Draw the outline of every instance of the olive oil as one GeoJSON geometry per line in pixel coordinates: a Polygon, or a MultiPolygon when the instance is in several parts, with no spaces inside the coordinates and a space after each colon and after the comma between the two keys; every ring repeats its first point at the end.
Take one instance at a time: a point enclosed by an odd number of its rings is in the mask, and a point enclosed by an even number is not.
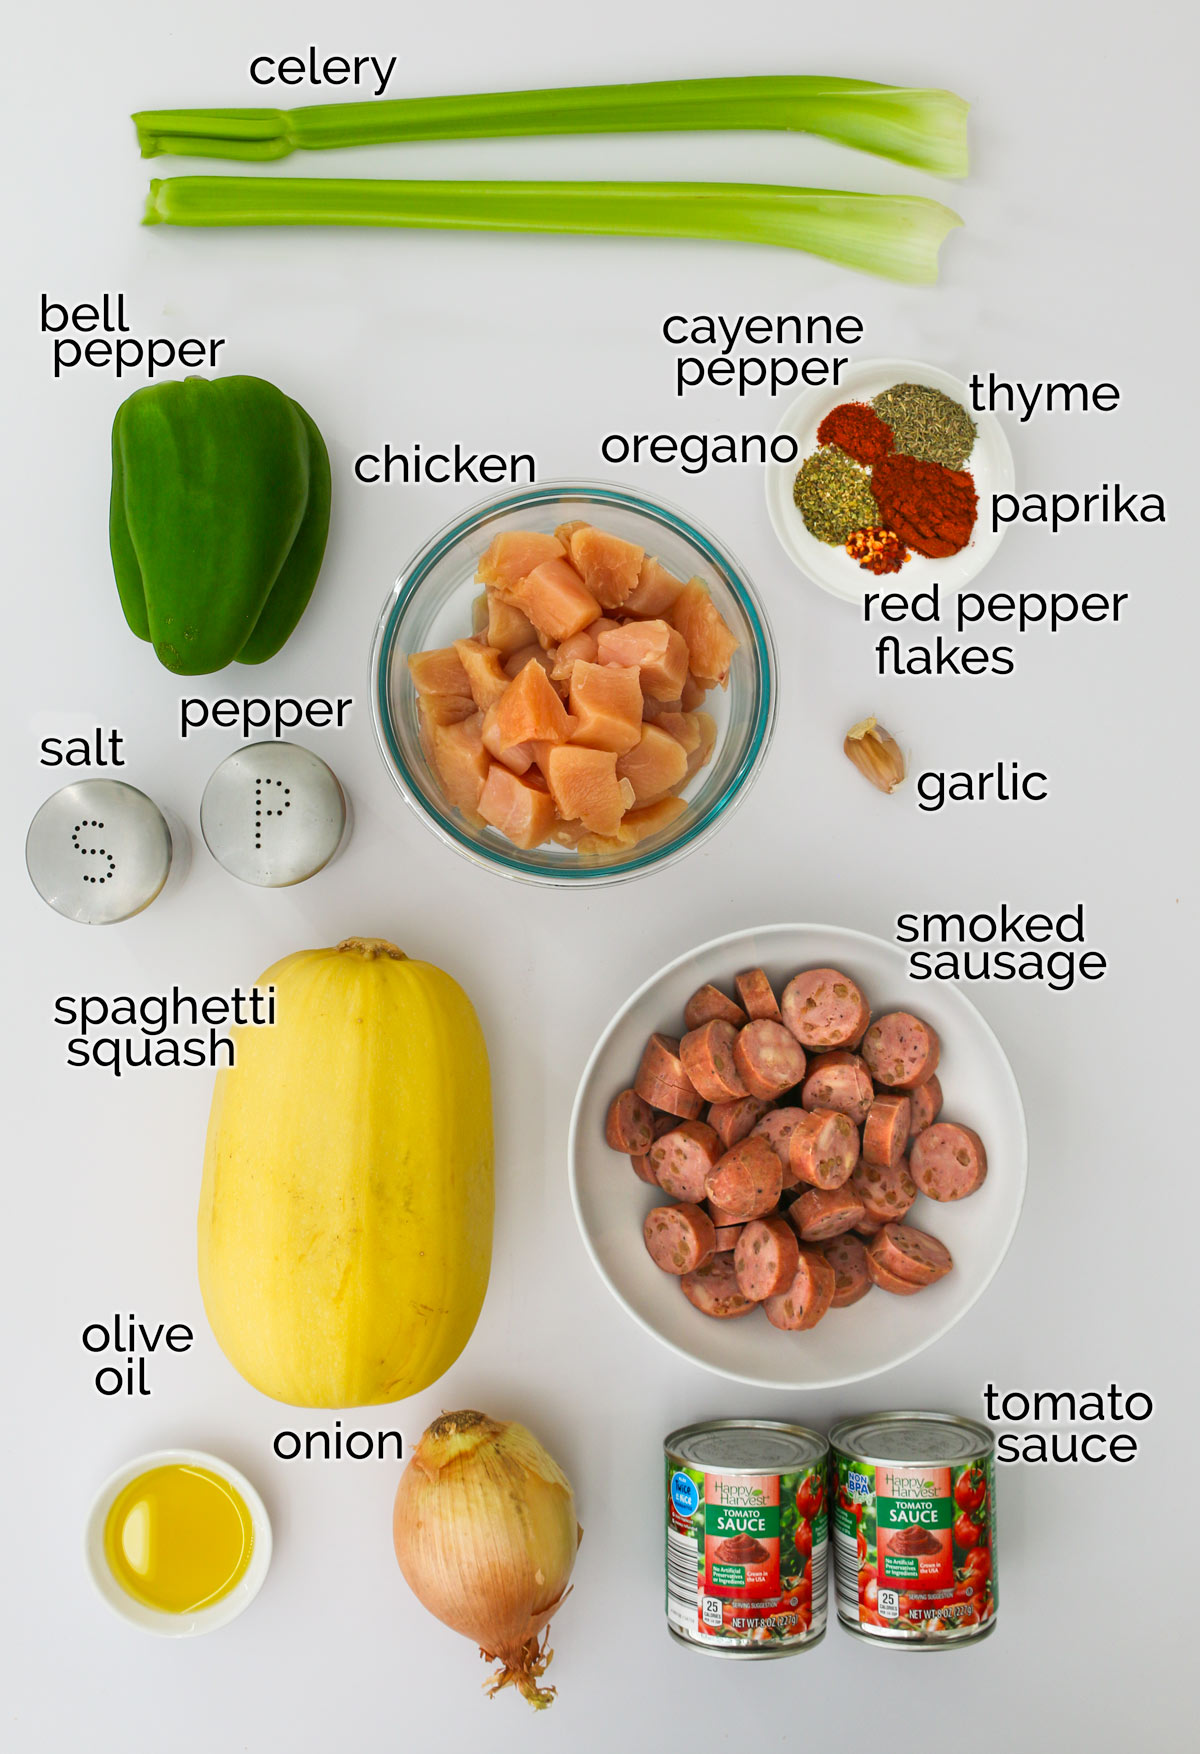
{"type": "Polygon", "coordinates": [[[151,1469],[132,1480],[116,1497],[105,1521],[104,1546],[108,1566],[120,1587],[137,1602],[164,1613],[183,1614],[213,1605],[230,1593],[246,1572],[254,1546],[253,1517],[241,1496],[229,1482],[212,1471],[189,1464],[177,1463],[151,1469]]]}

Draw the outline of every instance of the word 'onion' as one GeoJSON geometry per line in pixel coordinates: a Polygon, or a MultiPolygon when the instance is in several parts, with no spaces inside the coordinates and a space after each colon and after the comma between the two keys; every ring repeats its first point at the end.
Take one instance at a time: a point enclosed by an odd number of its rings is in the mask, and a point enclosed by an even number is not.
{"type": "Polygon", "coordinates": [[[537,1685],[554,1654],[546,1645],[548,1623],[564,1599],[582,1530],[577,1523],[572,1489],[563,1472],[526,1428],[469,1410],[441,1415],[426,1431],[401,1477],[394,1508],[394,1547],[405,1580],[426,1609],[451,1628],[477,1642],[485,1659],[501,1663],[488,1693],[513,1684],[536,1709],[549,1705],[556,1689],[537,1685]]]}

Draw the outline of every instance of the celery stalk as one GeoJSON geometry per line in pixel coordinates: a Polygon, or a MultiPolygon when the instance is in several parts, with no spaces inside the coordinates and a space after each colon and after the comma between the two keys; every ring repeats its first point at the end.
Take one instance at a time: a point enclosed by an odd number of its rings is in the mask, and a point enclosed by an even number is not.
{"type": "Polygon", "coordinates": [[[236,109],[143,111],[133,116],[143,157],[165,154],[256,160],[279,159],[298,148],[317,149],[418,140],[560,134],[722,130],[784,130],[818,134],[943,176],[958,177],[967,173],[966,102],[949,91],[898,87],[846,79],[770,76],[683,80],[652,83],[313,105],[292,110],[236,109]]]}
{"type": "Polygon", "coordinates": [[[949,231],[963,222],[951,210],[929,199],[757,184],[414,181],[199,176],[152,180],[143,222],[196,227],[322,225],[670,236],[782,245],[903,282],[930,283],[937,279],[939,245],[949,231]]]}

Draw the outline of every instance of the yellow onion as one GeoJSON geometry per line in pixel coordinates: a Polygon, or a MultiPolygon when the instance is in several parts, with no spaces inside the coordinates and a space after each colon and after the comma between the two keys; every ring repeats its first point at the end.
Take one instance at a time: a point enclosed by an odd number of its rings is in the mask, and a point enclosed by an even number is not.
{"type": "Polygon", "coordinates": [[[564,1599],[582,1530],[577,1523],[572,1489],[563,1472],[525,1427],[468,1410],[441,1415],[426,1431],[402,1475],[395,1500],[393,1533],[396,1553],[405,1580],[426,1609],[451,1628],[476,1642],[486,1660],[500,1662],[488,1693],[514,1684],[536,1709],[548,1706],[556,1689],[537,1685],[554,1654],[546,1644],[548,1623],[564,1599]]]}

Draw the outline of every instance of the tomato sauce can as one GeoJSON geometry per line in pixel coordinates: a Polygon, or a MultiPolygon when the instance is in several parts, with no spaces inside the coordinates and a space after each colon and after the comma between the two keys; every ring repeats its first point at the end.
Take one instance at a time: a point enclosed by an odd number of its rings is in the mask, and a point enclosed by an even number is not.
{"type": "Polygon", "coordinates": [[[996,1613],[994,1437],[988,1426],[942,1413],[889,1412],[840,1421],[831,1432],[830,1500],[837,1609],[842,1624],[870,1641],[921,1650],[953,1648],[984,1638],[995,1628],[996,1613]]]}
{"type": "Polygon", "coordinates": [[[800,1426],[754,1419],[714,1421],[682,1428],[666,1438],[666,1608],[669,1632],[682,1643],[725,1657],[767,1658],[809,1649],[820,1641],[826,1630],[828,1521],[825,1503],[829,1445],[823,1436],[800,1426]]]}

